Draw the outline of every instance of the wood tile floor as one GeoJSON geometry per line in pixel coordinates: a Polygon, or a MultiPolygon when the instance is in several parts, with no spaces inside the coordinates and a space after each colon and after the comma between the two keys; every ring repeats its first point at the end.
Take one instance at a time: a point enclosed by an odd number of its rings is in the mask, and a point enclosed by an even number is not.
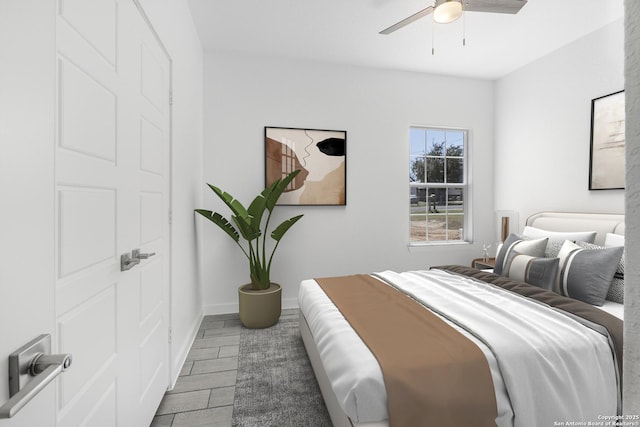
{"type": "MultiPolygon", "coordinates": [[[[158,409],[150,427],[231,427],[234,396],[237,371],[241,325],[238,314],[205,316],[174,388],[166,393],[158,409]]],[[[282,316],[297,314],[298,309],[282,310],[282,316]]]]}

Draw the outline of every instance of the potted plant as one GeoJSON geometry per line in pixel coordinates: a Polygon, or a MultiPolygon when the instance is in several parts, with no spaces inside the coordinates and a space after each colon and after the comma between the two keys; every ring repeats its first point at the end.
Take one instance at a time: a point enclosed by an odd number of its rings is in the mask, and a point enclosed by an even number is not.
{"type": "Polygon", "coordinates": [[[245,327],[254,328],[265,328],[277,323],[281,312],[281,286],[270,281],[270,272],[274,254],[283,236],[303,215],[297,215],[284,221],[269,234],[270,219],[277,202],[281,195],[290,183],[300,171],[296,170],[285,177],[275,181],[254,198],[247,209],[234,197],[211,184],[207,184],[210,188],[229,208],[232,212],[231,219],[233,223],[217,212],[201,209],[194,210],[217,225],[238,245],[249,262],[250,283],[238,287],[240,320],[245,327]],[[275,243],[268,248],[267,242],[269,235],[275,243]]]}

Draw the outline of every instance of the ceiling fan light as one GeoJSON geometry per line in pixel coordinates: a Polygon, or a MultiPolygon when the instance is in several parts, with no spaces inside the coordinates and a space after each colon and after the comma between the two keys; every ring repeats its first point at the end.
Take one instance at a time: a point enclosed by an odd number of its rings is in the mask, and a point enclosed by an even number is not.
{"type": "Polygon", "coordinates": [[[462,14],[462,4],[460,0],[436,0],[435,4],[435,8],[433,12],[433,20],[438,23],[449,23],[454,21],[459,18],[462,14]]]}

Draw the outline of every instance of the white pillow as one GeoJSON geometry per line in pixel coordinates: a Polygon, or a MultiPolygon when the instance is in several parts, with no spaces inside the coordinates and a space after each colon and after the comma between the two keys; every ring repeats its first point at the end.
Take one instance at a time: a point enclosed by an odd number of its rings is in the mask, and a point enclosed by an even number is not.
{"type": "Polygon", "coordinates": [[[547,238],[555,240],[565,240],[578,241],[592,243],[595,241],[596,231],[565,232],[558,232],[545,230],[529,226],[525,226],[522,235],[528,237],[536,239],[541,238],[547,238]]]}
{"type": "Polygon", "coordinates": [[[625,236],[623,235],[611,233],[606,233],[604,245],[606,247],[611,247],[624,246],[625,244],[625,236]]]}

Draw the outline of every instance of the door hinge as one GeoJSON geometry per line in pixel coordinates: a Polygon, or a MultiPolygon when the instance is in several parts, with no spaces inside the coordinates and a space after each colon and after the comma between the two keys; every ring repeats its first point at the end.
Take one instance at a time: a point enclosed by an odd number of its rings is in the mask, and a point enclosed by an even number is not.
{"type": "Polygon", "coordinates": [[[172,211],[169,211],[168,216],[168,222],[171,226],[172,222],[172,211]]]}
{"type": "Polygon", "coordinates": [[[173,93],[170,89],[169,94],[169,105],[173,105],[173,93]]]}
{"type": "Polygon", "coordinates": [[[172,328],[169,328],[168,331],[168,341],[170,345],[172,342],[172,328]]]}

